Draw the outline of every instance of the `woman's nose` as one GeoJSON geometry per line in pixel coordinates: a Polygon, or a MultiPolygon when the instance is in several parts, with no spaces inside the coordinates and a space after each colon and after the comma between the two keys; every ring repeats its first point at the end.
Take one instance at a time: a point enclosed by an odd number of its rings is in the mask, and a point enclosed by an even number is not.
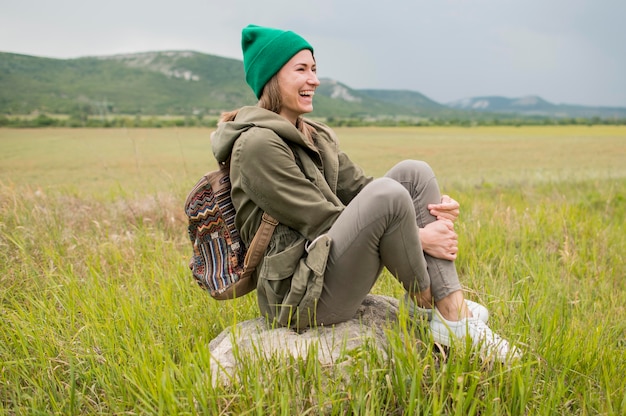
{"type": "Polygon", "coordinates": [[[316,73],[312,72],[310,77],[308,81],[309,83],[317,86],[320,85],[320,81],[319,80],[316,73]]]}

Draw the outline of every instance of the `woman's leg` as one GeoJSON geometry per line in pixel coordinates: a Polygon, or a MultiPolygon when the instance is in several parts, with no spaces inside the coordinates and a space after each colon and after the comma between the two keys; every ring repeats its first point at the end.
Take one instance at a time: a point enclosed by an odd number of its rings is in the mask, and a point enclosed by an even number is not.
{"type": "Polygon", "coordinates": [[[353,317],[365,297],[370,291],[384,266],[393,272],[403,283],[407,289],[415,293],[427,290],[431,285],[419,238],[413,203],[409,194],[398,182],[388,178],[380,178],[367,185],[350,203],[327,233],[333,240],[324,279],[324,285],[316,310],[316,323],[326,325],[344,321],[353,317]]]}
{"type": "MultiPolygon", "coordinates": [[[[441,199],[440,190],[433,171],[426,162],[412,160],[406,160],[399,163],[385,175],[399,182],[410,194],[416,214],[416,223],[420,229],[430,223],[436,221],[436,217],[432,216],[428,209],[428,204],[439,203],[441,199]]],[[[434,301],[442,315],[449,320],[458,320],[467,316],[471,316],[471,312],[467,309],[459,279],[454,262],[436,258],[424,253],[431,282],[431,291],[434,301]]],[[[425,299],[424,294],[420,295],[413,294],[409,291],[416,300],[419,306],[430,308],[431,304],[430,299],[425,299]]]]}
{"type": "MultiPolygon", "coordinates": [[[[453,339],[469,337],[473,345],[479,347],[481,354],[485,357],[495,358],[501,361],[506,361],[520,357],[520,352],[514,347],[509,346],[508,342],[496,334],[479,318],[474,318],[465,301],[456,269],[452,261],[440,259],[424,254],[431,283],[431,290],[436,306],[436,310],[430,323],[430,327],[435,341],[447,346],[451,345],[453,339]]],[[[436,220],[430,213],[427,204],[440,202],[441,198],[437,182],[431,168],[426,163],[415,161],[403,161],[390,170],[386,176],[394,179],[401,183],[410,193],[416,214],[416,222],[420,228],[436,220]]],[[[417,302],[423,301],[423,297],[414,296],[417,302]]]]}

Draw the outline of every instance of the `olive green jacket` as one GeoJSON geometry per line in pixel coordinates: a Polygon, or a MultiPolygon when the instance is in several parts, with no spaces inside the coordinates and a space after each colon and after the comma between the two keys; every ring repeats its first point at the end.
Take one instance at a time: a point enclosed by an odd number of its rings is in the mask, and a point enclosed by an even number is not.
{"type": "Polygon", "coordinates": [[[261,313],[275,319],[280,325],[301,328],[312,325],[314,321],[315,303],[321,293],[326,263],[331,243],[325,235],[348,203],[372,180],[339,149],[338,141],[331,129],[320,123],[304,120],[315,129],[314,145],[308,144],[303,134],[290,122],[277,114],[259,107],[242,107],[233,121],[220,123],[211,140],[214,154],[218,162],[230,161],[232,197],[236,211],[236,226],[244,242],[249,245],[261,221],[262,212],[266,212],[279,221],[263,260],[256,270],[258,301],[261,313]],[[320,237],[314,245],[310,243],[320,237]]]}

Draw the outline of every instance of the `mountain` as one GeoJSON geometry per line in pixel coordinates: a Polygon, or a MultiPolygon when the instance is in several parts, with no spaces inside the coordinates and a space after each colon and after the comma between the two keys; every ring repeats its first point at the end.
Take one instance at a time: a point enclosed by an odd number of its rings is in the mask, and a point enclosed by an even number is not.
{"type": "MultiPolygon", "coordinates": [[[[68,114],[79,112],[94,114],[213,115],[245,105],[254,105],[257,101],[245,81],[242,61],[189,51],[163,51],[61,60],[6,53],[0,53],[0,114],[27,114],[35,111],[68,114]]],[[[432,109],[450,111],[418,93],[406,91],[381,94],[373,90],[358,91],[332,79],[323,79],[315,98],[315,110],[312,116],[343,118],[415,117],[433,113],[432,109]],[[395,102],[389,97],[399,93],[406,97],[412,95],[419,98],[395,102]]]]}
{"type": "MultiPolygon", "coordinates": [[[[37,112],[63,114],[112,115],[116,114],[210,116],[245,105],[255,105],[256,99],[244,80],[242,61],[190,51],[156,51],[139,53],[64,59],[56,59],[0,52],[0,114],[22,115],[37,112]]],[[[547,102],[538,97],[511,99],[500,97],[475,97],[443,105],[415,91],[401,90],[353,89],[336,80],[323,79],[316,92],[314,117],[334,118],[385,119],[454,119],[461,120],[536,115],[552,117],[626,117],[626,109],[556,105],[547,102]]]]}
{"type": "Polygon", "coordinates": [[[167,51],[97,57],[89,57],[63,60],[4,53],[0,54],[0,112],[18,114],[29,113],[36,110],[55,113],[67,113],[88,108],[95,112],[130,114],[177,114],[210,113],[254,102],[254,97],[243,81],[243,69],[240,61],[187,51],[167,51]]]}
{"type": "Polygon", "coordinates": [[[455,113],[458,117],[464,112],[453,111],[442,105],[417,92],[405,90],[385,90],[365,89],[355,90],[335,80],[329,79],[320,79],[321,85],[317,88],[315,98],[315,110],[314,115],[322,115],[328,117],[361,117],[394,118],[410,117],[414,118],[438,116],[445,114],[455,113]]]}
{"type": "Polygon", "coordinates": [[[566,117],[590,117],[613,118],[622,118],[626,117],[626,108],[614,107],[594,107],[560,104],[553,104],[537,96],[529,96],[518,98],[509,98],[498,96],[485,96],[483,97],[475,97],[462,99],[446,104],[448,107],[459,110],[470,110],[478,112],[517,114],[529,116],[566,117]]]}

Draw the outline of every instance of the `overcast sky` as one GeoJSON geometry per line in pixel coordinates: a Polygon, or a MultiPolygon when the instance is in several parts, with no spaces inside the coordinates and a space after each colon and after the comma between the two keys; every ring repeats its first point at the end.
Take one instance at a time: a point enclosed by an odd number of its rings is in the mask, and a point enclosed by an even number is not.
{"type": "Polygon", "coordinates": [[[148,0],[0,0],[0,51],[57,58],[63,58],[163,50],[190,50],[242,60],[240,45],[241,29],[249,23],[292,30],[302,35],[314,46],[319,76],[335,79],[353,88],[406,89],[420,92],[441,103],[473,96],[498,95],[510,98],[536,94],[553,103],[626,107],[626,0],[314,0],[180,0],[174,1],[148,0]]]}

